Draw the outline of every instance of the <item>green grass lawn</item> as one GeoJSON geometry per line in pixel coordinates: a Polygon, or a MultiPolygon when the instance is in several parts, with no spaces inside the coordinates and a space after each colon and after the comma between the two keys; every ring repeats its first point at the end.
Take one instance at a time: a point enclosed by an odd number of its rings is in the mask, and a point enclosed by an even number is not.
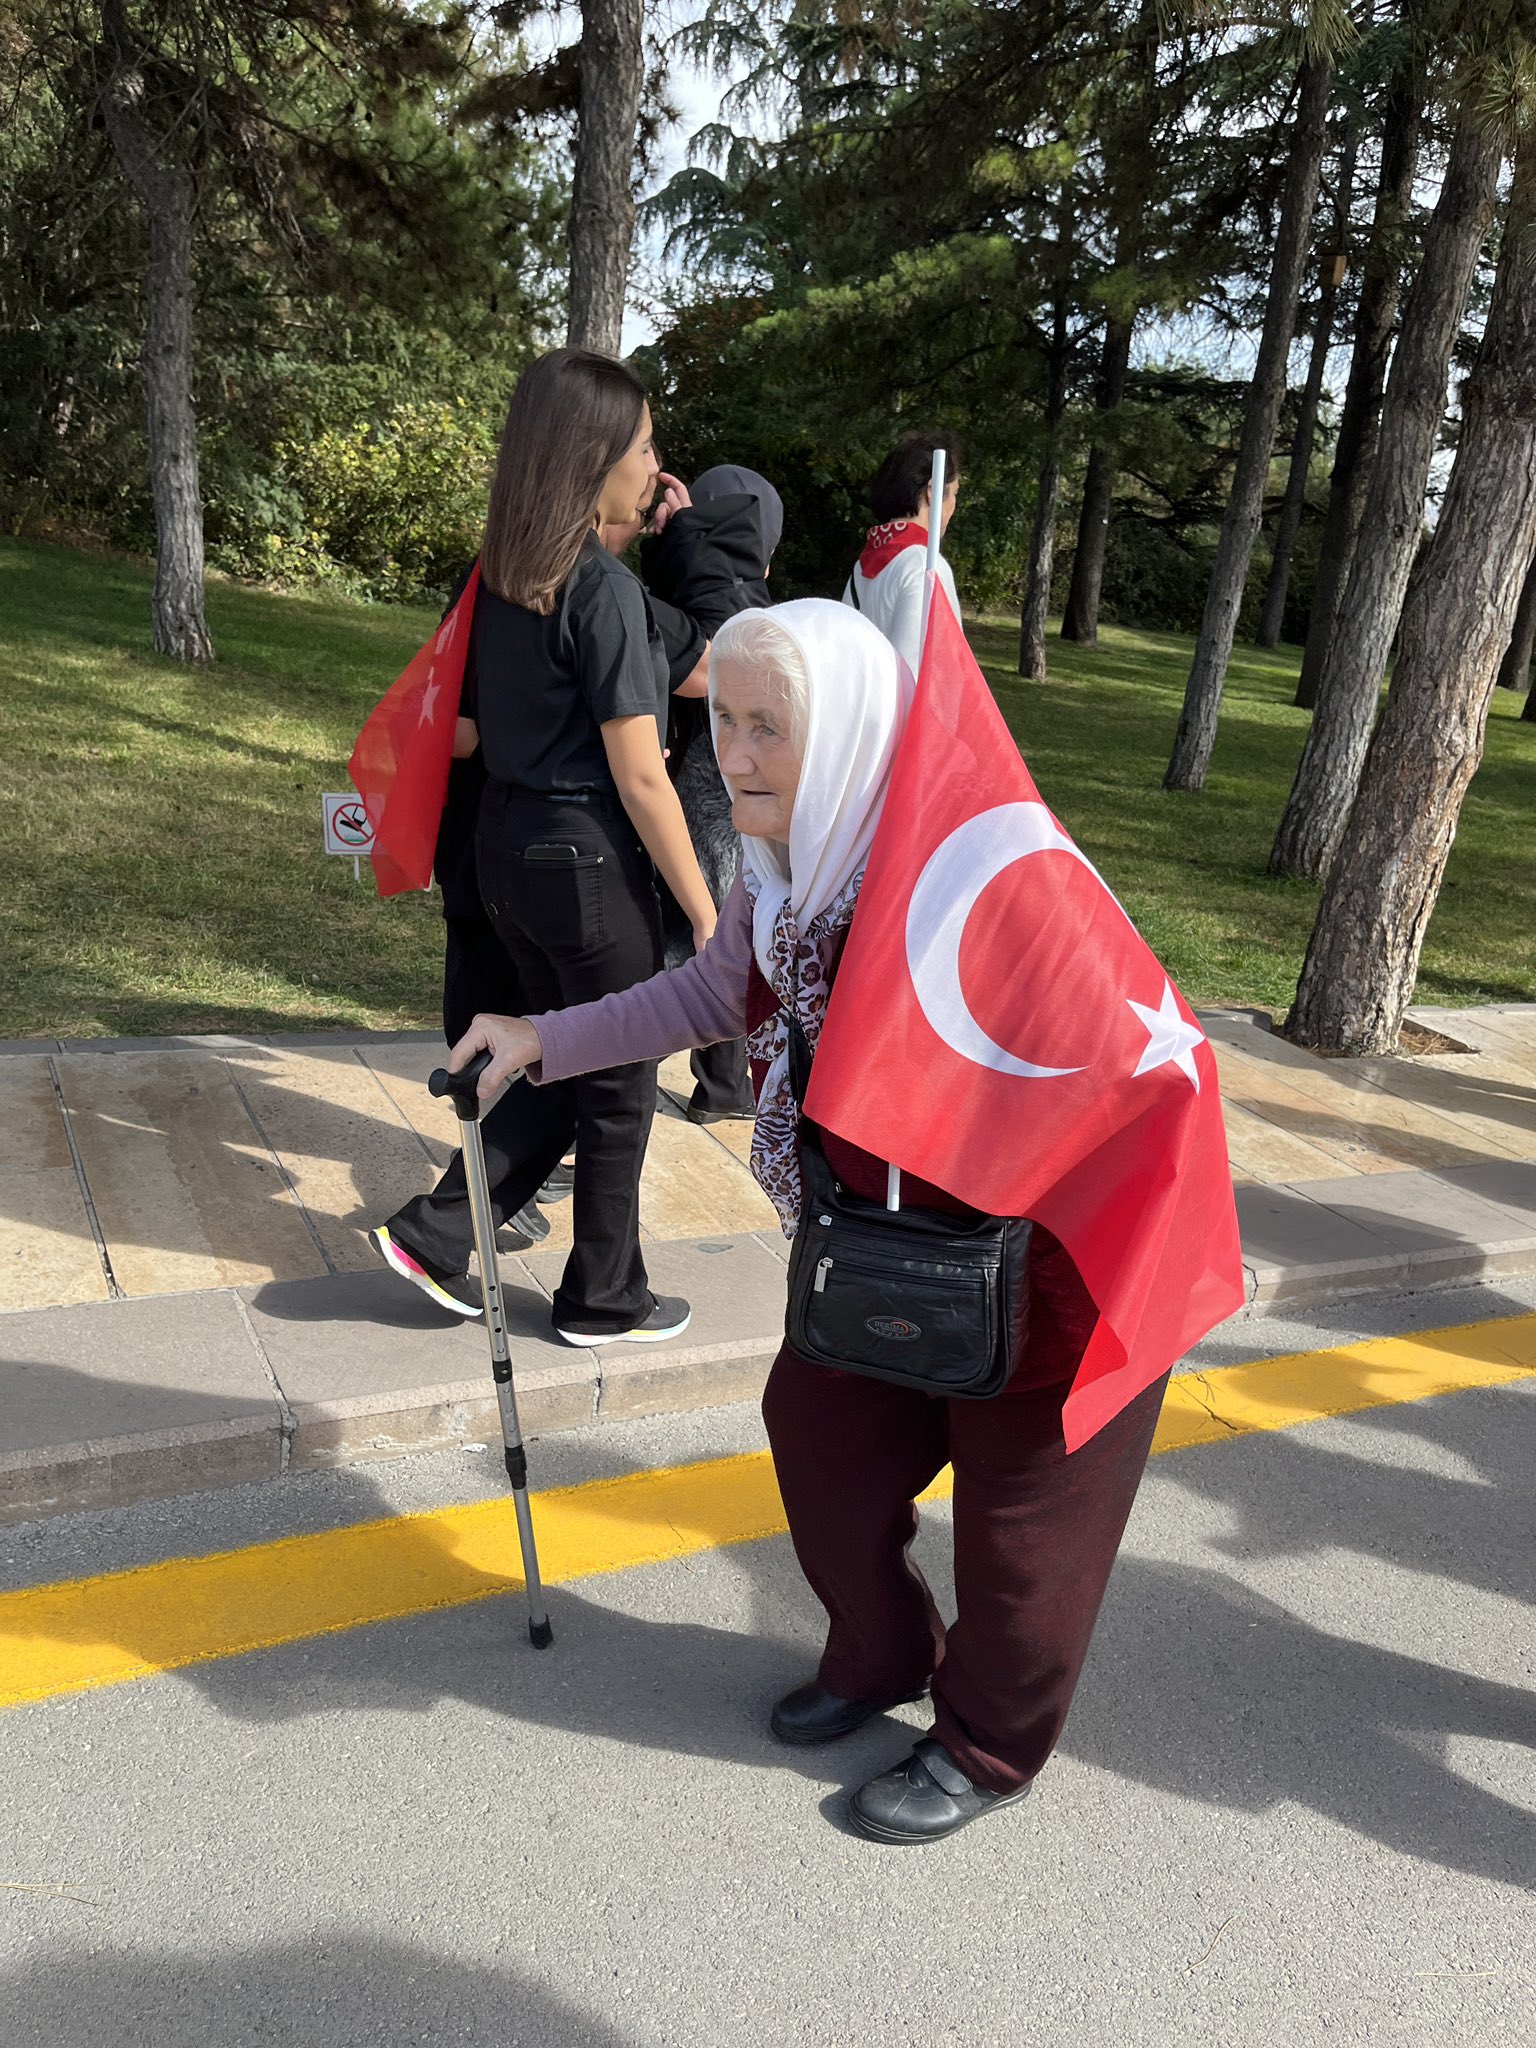
{"type": "MultiPolygon", "coordinates": [[[[211,585],[208,611],[220,661],[197,673],[148,652],[148,572],[141,564],[49,546],[0,541],[0,788],[7,902],[0,970],[0,1037],[423,1026],[437,1018],[441,936],[436,896],[382,901],[320,848],[320,792],[346,788],[345,761],[364,715],[435,621],[428,613],[211,585]]],[[[1098,864],[1191,1000],[1286,1005],[1314,913],[1315,889],[1266,880],[1263,865],[1301,742],[1305,718],[1290,706],[1297,656],[1241,653],[1234,663],[1213,774],[1200,798],[1166,796],[1159,787],[1188,665],[1187,640],[1111,629],[1095,653],[1052,643],[1053,681],[1026,685],[1012,671],[1012,633],[983,625],[973,636],[1044,795],[1098,864]]],[[[1486,759],[1473,787],[1424,957],[1422,1001],[1536,1001],[1536,837],[1531,830],[1536,727],[1518,723],[1519,701],[1500,692],[1486,759]]]]}

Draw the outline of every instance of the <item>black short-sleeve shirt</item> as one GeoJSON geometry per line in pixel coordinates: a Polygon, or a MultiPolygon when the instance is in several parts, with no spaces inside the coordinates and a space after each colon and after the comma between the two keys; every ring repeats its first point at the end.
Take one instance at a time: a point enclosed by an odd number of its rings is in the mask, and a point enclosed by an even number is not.
{"type": "Polygon", "coordinates": [[[669,687],[674,691],[690,677],[705,651],[707,638],[703,628],[686,612],[659,598],[647,588],[646,595],[649,608],[660,637],[669,675],[669,687]]]}
{"type": "Polygon", "coordinates": [[[546,616],[496,596],[482,585],[477,597],[469,652],[482,751],[487,771],[496,779],[543,796],[614,788],[601,735],[603,723],[639,714],[655,718],[663,746],[670,689],[666,657],[639,580],[591,538],[546,616]]]}

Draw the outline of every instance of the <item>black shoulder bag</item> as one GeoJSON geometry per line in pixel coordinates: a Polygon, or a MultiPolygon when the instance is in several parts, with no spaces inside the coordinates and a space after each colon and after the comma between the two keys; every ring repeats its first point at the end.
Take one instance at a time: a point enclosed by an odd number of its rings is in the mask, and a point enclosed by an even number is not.
{"type": "Polygon", "coordinates": [[[791,1089],[800,1111],[801,1219],[790,1253],[786,1336],[793,1351],[812,1363],[873,1377],[937,1396],[981,1399],[999,1394],[1011,1376],[1027,1325],[1026,1267],[1031,1230],[1028,1220],[958,1215],[910,1205],[896,1211],[851,1193],[835,1178],[816,1130],[802,1115],[812,1056],[799,1021],[787,1013],[791,1089]]]}

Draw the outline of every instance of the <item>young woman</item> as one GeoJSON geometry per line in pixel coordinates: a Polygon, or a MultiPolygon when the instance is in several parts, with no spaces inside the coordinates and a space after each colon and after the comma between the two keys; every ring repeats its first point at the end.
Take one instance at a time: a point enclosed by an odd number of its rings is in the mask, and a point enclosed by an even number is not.
{"type": "MultiPolygon", "coordinates": [[[[568,348],[542,358],[523,373],[512,399],[490,496],[470,650],[479,738],[487,776],[476,841],[480,895],[531,1004],[547,1009],[591,1001],[651,976],[663,963],[655,872],[663,875],[703,948],[717,920],[663,757],[670,678],[641,584],[602,546],[601,529],[628,523],[650,504],[658,471],[644,389],[626,368],[603,356],[568,348]]],[[[481,1123],[499,1223],[526,1203],[575,1143],[573,1249],[552,1306],[555,1332],[573,1345],[670,1338],[688,1325],[688,1303],[651,1294],[638,1239],[638,1182],[655,1103],[655,1065],[625,1060],[546,1090],[515,1086],[481,1123]]],[[[472,1235],[462,1158],[456,1156],[435,1191],[407,1204],[372,1235],[390,1266],[458,1313],[479,1314],[479,1296],[465,1278],[472,1235]]]]}
{"type": "MultiPolygon", "coordinates": [[[[942,447],[946,454],[946,485],[938,515],[941,538],[956,507],[960,477],[961,448],[954,436],[924,432],[903,438],[882,464],[870,487],[874,521],[842,599],[871,620],[895,647],[915,676],[920,662],[926,549],[933,512],[930,481],[934,452],[942,447]]],[[[951,568],[941,555],[937,569],[957,619],[960,606],[951,568]]]]}
{"type": "MultiPolygon", "coordinates": [[[[932,1694],[935,1726],[908,1756],[855,1793],[849,1816],[860,1831],[885,1842],[932,1842],[1021,1798],[1053,1749],[1065,1719],[1153,1434],[1167,1375],[1135,1394],[1072,1454],[1065,1450],[1061,1413],[1097,1314],[1060,1242],[1038,1228],[1030,1244],[1028,1313],[1009,1385],[993,1400],[953,1400],[807,1362],[785,1345],[769,1377],[763,1409],[796,1554],[830,1621],[817,1677],[777,1702],[769,1726],[783,1743],[810,1744],[841,1738],[892,1706],[932,1694]],[[917,1527],[915,1501],[948,1461],[953,1465],[957,1620],[947,1631],[908,1552],[917,1527]]],[[[909,692],[894,650],[866,621],[825,600],[803,600],[731,619],[712,644],[710,689],[718,755],[744,842],[745,871],[702,958],[602,1003],[528,1019],[481,1016],[450,1058],[460,1068],[482,1047],[495,1054],[481,1089],[523,1065],[549,1086],[601,1059],[646,1057],[747,1032],[760,1094],[752,1168],[788,1223],[800,1206],[798,1116],[787,1076],[787,1008],[815,1043],[884,804],[909,692]]],[[[884,1197],[882,1163],[822,1132],[832,1170],[856,1194],[884,1197]]],[[[908,1176],[907,1201],[942,1210],[959,1204],[908,1176]]]]}

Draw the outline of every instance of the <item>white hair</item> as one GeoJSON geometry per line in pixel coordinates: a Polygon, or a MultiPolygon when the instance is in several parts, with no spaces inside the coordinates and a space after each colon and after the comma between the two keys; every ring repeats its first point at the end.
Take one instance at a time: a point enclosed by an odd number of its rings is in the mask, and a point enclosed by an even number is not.
{"type": "Polygon", "coordinates": [[[743,679],[762,679],[787,703],[790,739],[797,748],[803,749],[809,728],[810,676],[805,656],[797,639],[765,609],[750,609],[734,615],[720,629],[711,643],[709,671],[712,709],[722,668],[743,679]]]}

